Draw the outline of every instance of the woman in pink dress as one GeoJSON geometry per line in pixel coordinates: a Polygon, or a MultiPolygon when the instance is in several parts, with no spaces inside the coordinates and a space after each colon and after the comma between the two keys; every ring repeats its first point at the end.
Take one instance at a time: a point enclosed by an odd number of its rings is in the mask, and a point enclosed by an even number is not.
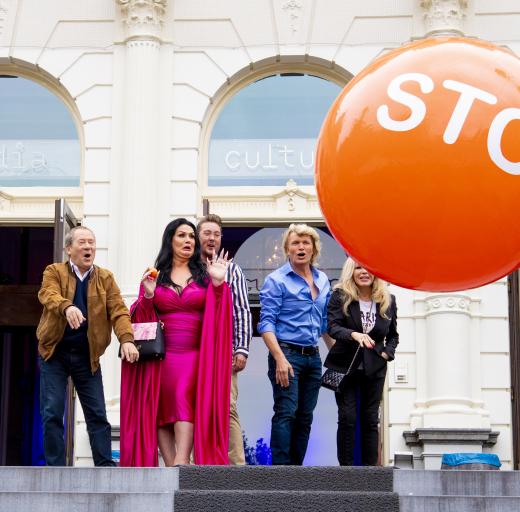
{"type": "Polygon", "coordinates": [[[206,267],[200,259],[200,248],[195,226],[185,219],[178,219],[169,223],[164,232],[161,249],[155,264],[159,274],[154,277],[150,270],[144,273],[138,299],[132,307],[134,321],[154,321],[157,314],[164,325],[166,355],[164,361],[152,361],[135,364],[122,362],[121,402],[121,466],[154,466],[158,465],[157,448],[158,444],[166,466],[188,464],[192,448],[196,464],[227,464],[229,401],[232,320],[230,291],[224,280],[228,262],[227,257],[215,255],[206,267]]]}

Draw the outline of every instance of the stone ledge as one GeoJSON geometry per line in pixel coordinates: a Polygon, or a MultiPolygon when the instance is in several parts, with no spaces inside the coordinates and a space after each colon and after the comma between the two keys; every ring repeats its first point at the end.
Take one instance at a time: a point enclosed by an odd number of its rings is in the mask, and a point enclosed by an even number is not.
{"type": "Polygon", "coordinates": [[[419,428],[412,431],[404,431],[403,436],[408,446],[421,446],[426,442],[432,444],[471,444],[480,443],[486,447],[491,447],[496,444],[499,432],[494,432],[490,429],[456,428],[419,428]]]}

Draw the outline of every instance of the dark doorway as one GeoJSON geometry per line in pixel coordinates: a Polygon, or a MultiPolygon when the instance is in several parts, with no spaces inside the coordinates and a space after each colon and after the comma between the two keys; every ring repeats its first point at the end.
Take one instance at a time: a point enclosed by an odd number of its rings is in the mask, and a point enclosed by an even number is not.
{"type": "Polygon", "coordinates": [[[39,414],[39,376],[37,346],[35,331],[41,312],[41,306],[38,301],[37,294],[45,266],[53,260],[54,227],[0,227],[0,245],[2,249],[0,261],[0,433],[0,465],[43,465],[43,454],[41,436],[41,422],[39,414]]]}
{"type": "MultiPolygon", "coordinates": [[[[222,247],[228,251],[235,261],[243,270],[246,281],[253,322],[253,340],[251,344],[251,356],[247,368],[247,378],[242,381],[245,395],[252,392],[255,396],[254,405],[238,400],[244,431],[258,432],[258,425],[263,425],[267,418],[258,415],[259,403],[267,407],[272,407],[271,388],[266,378],[267,366],[267,349],[261,339],[257,330],[260,314],[259,293],[268,274],[285,263],[286,259],[282,244],[282,236],[288,225],[248,226],[234,227],[225,225],[223,229],[222,247]]],[[[320,269],[325,272],[332,286],[340,277],[342,267],[346,259],[345,251],[331,236],[329,230],[323,225],[314,225],[320,236],[322,247],[321,256],[318,261],[320,269]]],[[[336,405],[330,402],[322,411],[327,414],[325,423],[332,425],[336,420],[336,405]]],[[[355,465],[361,465],[361,446],[359,433],[360,425],[358,416],[355,455],[355,465]]],[[[333,397],[327,396],[326,400],[320,400],[319,408],[333,397]]],[[[381,432],[383,423],[381,422],[379,439],[384,439],[381,432]]],[[[326,352],[323,343],[321,351],[324,358],[326,352]]],[[[269,427],[265,425],[264,436],[268,431],[269,427]]],[[[263,443],[263,437],[257,440],[263,443]]]]}
{"type": "MultiPolygon", "coordinates": [[[[259,292],[267,275],[287,261],[282,246],[282,234],[288,226],[270,226],[244,226],[238,227],[224,226],[223,231],[222,246],[235,260],[242,268],[246,279],[248,290],[248,295],[253,321],[254,336],[258,336],[257,327],[259,320],[260,313],[259,292]],[[261,231],[265,233],[259,237],[261,231]]],[[[322,254],[320,259],[321,267],[327,275],[331,284],[338,280],[345,257],[345,253],[333,239],[327,227],[320,225],[315,227],[320,235],[322,243],[322,254]]]]}
{"type": "MultiPolygon", "coordinates": [[[[254,234],[260,230],[270,226],[244,226],[238,227],[224,226],[223,230],[222,247],[227,251],[231,257],[234,257],[236,253],[243,243],[254,234]]],[[[332,236],[327,226],[321,225],[317,228],[330,236],[332,236]]],[[[285,228],[289,226],[281,226],[285,228]]]]}

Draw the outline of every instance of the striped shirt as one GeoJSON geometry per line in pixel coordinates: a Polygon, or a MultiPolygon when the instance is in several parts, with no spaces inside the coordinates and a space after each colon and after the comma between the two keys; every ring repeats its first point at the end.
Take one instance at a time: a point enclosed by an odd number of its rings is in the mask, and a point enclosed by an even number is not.
{"type": "Polygon", "coordinates": [[[238,265],[232,262],[228,268],[225,279],[231,289],[233,304],[233,344],[234,354],[241,353],[247,357],[249,353],[249,347],[252,336],[252,320],[248,298],[246,280],[242,270],[238,265]]]}

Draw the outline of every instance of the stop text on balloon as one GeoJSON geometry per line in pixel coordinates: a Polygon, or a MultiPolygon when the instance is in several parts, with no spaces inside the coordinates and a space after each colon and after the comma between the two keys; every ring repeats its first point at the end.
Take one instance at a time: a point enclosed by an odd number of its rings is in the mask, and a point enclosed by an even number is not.
{"type": "MultiPolygon", "coordinates": [[[[390,81],[387,88],[388,97],[410,109],[410,116],[402,121],[391,118],[389,105],[384,104],[379,106],[376,113],[377,120],[381,127],[390,131],[401,132],[412,130],[420,125],[426,116],[427,110],[425,102],[419,97],[402,89],[402,85],[407,82],[416,82],[423,94],[429,94],[435,89],[435,83],[426,73],[402,73],[390,81]]],[[[443,134],[443,141],[447,144],[455,144],[472,109],[478,107],[474,104],[479,101],[491,105],[496,104],[498,100],[496,96],[489,92],[460,81],[447,79],[442,82],[444,88],[459,93],[459,97],[443,134]]],[[[510,107],[502,110],[496,114],[490,124],[487,139],[487,148],[489,156],[493,163],[503,171],[512,175],[520,175],[520,162],[512,162],[505,157],[501,149],[502,136],[508,124],[514,120],[520,120],[520,108],[510,107]]]]}

